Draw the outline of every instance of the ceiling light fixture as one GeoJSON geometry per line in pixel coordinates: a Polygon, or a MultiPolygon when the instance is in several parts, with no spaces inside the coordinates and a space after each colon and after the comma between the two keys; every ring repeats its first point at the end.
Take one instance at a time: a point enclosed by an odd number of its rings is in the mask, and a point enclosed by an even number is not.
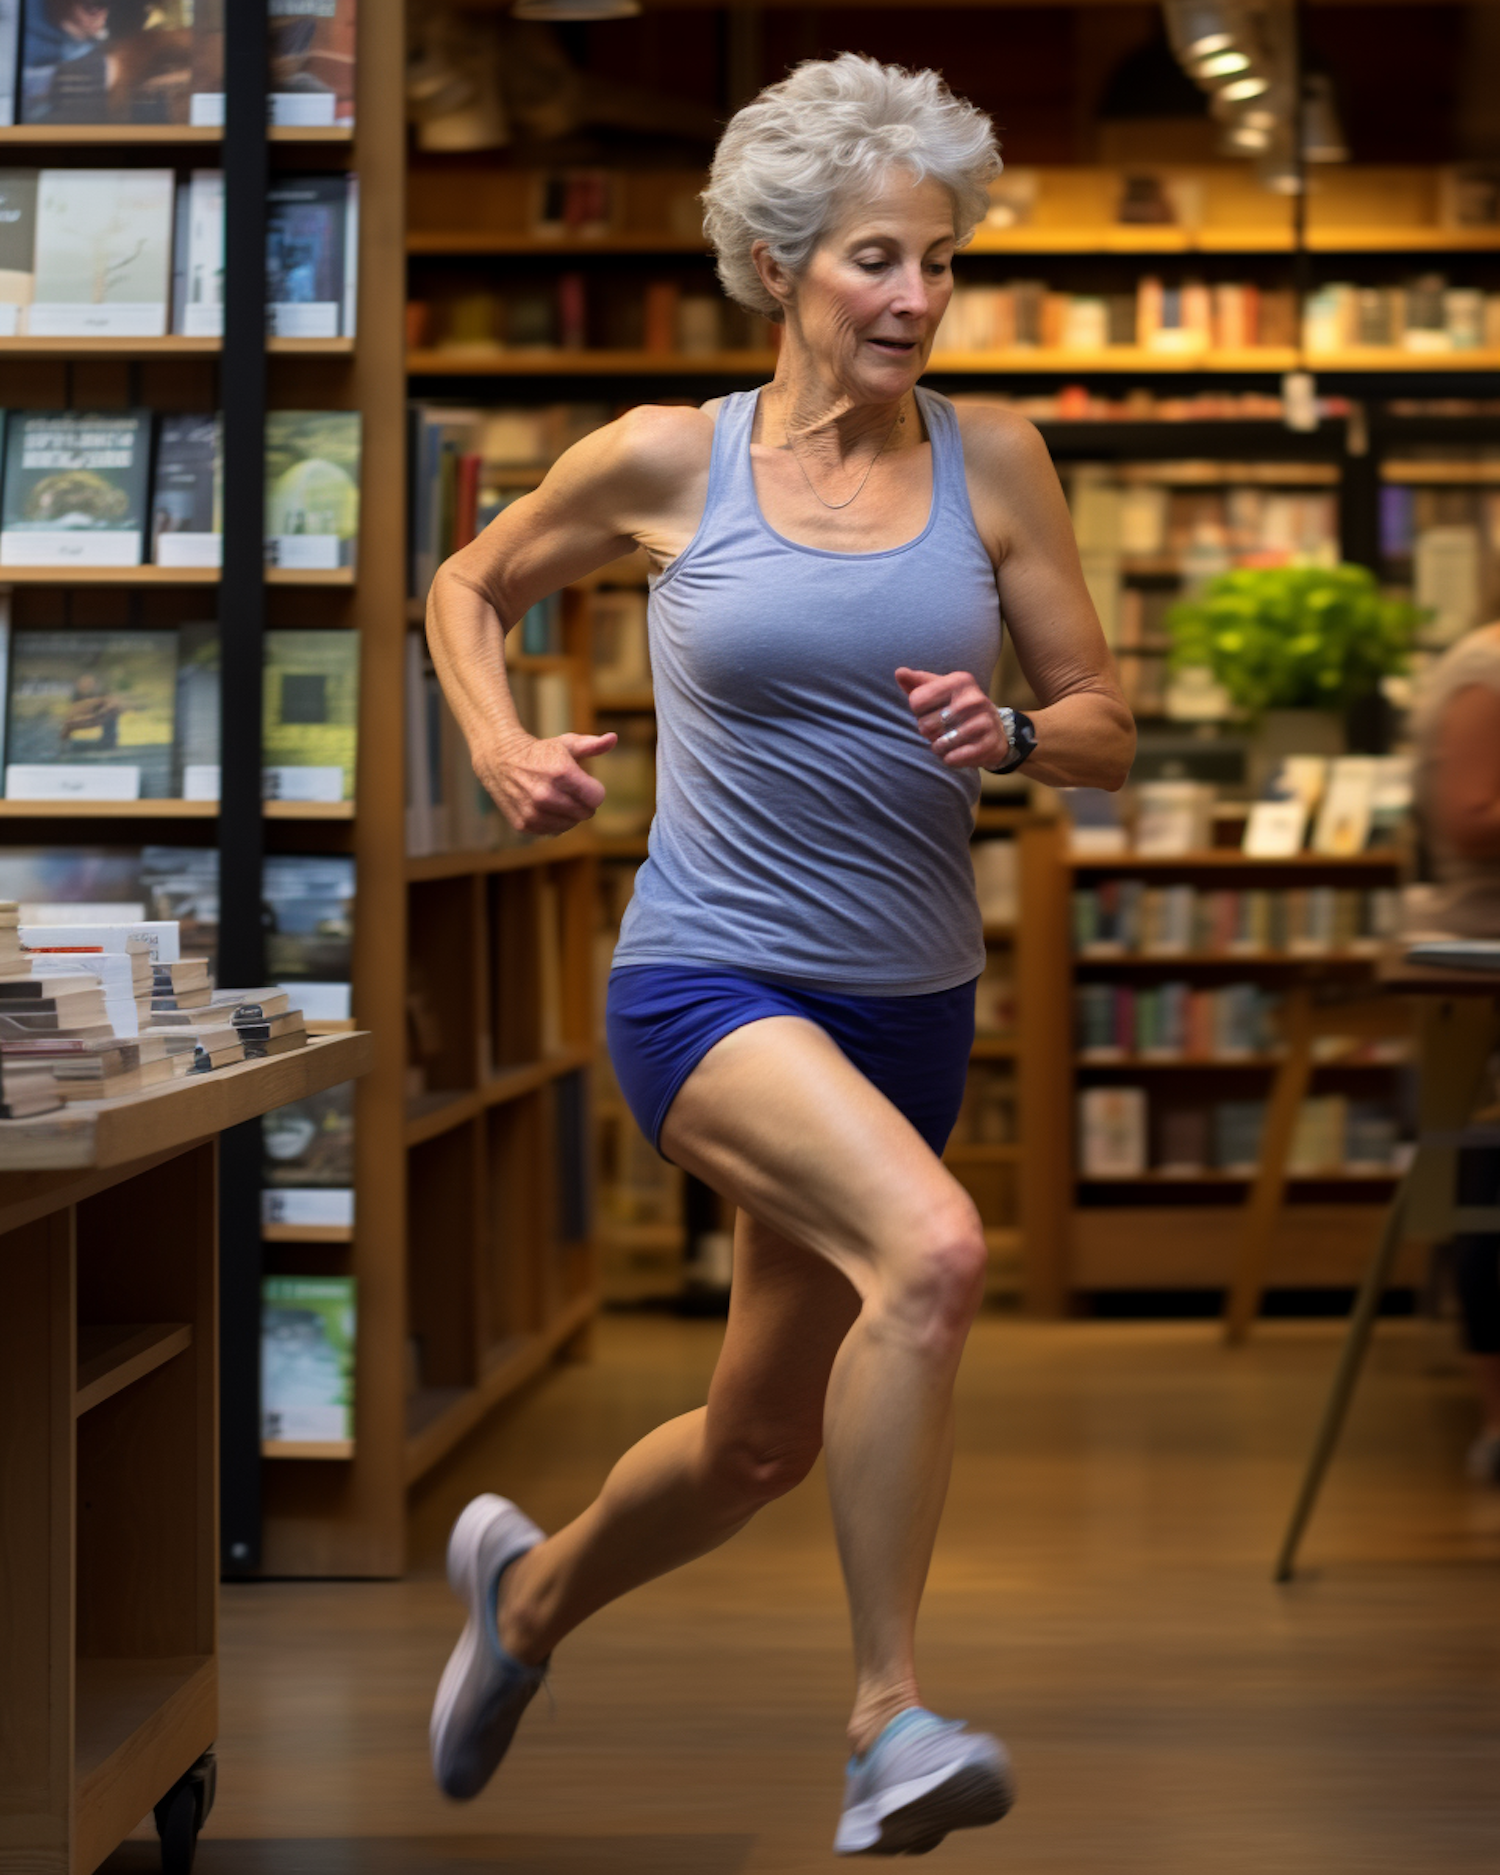
{"type": "Polygon", "coordinates": [[[1237,49],[1228,49],[1196,61],[1193,66],[1193,74],[1200,83],[1234,75],[1249,70],[1251,60],[1246,53],[1237,49]]]}
{"type": "Polygon", "coordinates": [[[1261,96],[1269,90],[1270,80],[1260,74],[1248,73],[1220,87],[1217,95],[1230,104],[1240,104],[1261,96]]]}
{"type": "Polygon", "coordinates": [[[1168,30],[1176,55],[1184,62],[1197,60],[1245,43],[1248,36],[1248,20],[1241,0],[1164,0],[1168,30]]]}

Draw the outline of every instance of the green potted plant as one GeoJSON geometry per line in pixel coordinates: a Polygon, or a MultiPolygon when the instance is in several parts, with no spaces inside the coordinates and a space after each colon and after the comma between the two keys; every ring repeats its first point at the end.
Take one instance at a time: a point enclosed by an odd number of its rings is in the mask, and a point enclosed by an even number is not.
{"type": "Polygon", "coordinates": [[[1258,782],[1267,780],[1285,753],[1341,753],[1344,711],[1379,688],[1382,678],[1405,669],[1423,612],[1410,603],[1383,595],[1368,568],[1342,563],[1332,567],[1294,566],[1247,568],[1216,576],[1195,596],[1174,606],[1167,615],[1173,671],[1206,670],[1256,730],[1258,782]]]}

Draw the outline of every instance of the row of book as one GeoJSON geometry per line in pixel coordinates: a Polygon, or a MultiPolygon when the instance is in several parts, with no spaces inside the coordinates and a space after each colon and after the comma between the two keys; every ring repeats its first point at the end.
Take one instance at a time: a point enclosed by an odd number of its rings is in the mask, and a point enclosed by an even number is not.
{"type": "MultiPolygon", "coordinates": [[[[1151,1173],[1164,1177],[1188,1177],[1213,1172],[1253,1178],[1258,1166],[1266,1109],[1265,1100],[1225,1100],[1206,1105],[1165,1099],[1153,1102],[1143,1086],[1100,1086],[1083,1089],[1078,1096],[1078,1163],[1081,1177],[1091,1180],[1135,1179],[1151,1173]]],[[[1287,1162],[1289,1172],[1298,1176],[1369,1174],[1379,1176],[1402,1170],[1412,1148],[1401,1138],[1398,1118],[1386,1105],[1335,1094],[1307,1096],[1299,1109],[1287,1162]]]]}
{"type": "Polygon", "coordinates": [[[1224,485],[1215,487],[1171,487],[1162,482],[1119,479],[1097,472],[1069,476],[1070,507],[1080,552],[1138,556],[1178,555],[1185,558],[1206,548],[1214,553],[1265,562],[1320,557],[1339,540],[1338,496],[1336,490],[1267,488],[1261,475],[1237,485],[1232,480],[1232,465],[1226,465],[1224,485]]]}
{"type": "MultiPolygon", "coordinates": [[[[222,171],[205,169],[180,178],[171,169],[41,169],[0,170],[0,337],[81,338],[223,337],[226,204],[222,171]]],[[[354,337],[357,319],[358,184],[354,175],[276,175],[266,191],[266,330],[274,337],[310,339],[354,337]]]]}
{"type": "Polygon", "coordinates": [[[780,328],[722,296],[705,274],[696,280],[593,277],[572,270],[550,280],[512,286],[503,291],[487,288],[412,300],[407,307],[407,337],[412,348],[485,353],[536,350],[624,350],[662,357],[715,355],[730,350],[774,350],[780,328]]]}
{"type": "MultiPolygon", "coordinates": [[[[1018,349],[1097,351],[1124,345],[1172,356],[1298,344],[1296,297],[1290,288],[1261,288],[1251,283],[1189,280],[1174,284],[1145,275],[1132,292],[1096,294],[1053,291],[1041,279],[956,287],[937,336],[936,350],[980,353],[1018,349]]],[[[1363,288],[1332,284],[1311,295],[1302,319],[1301,342],[1312,352],[1329,352],[1361,347],[1398,348],[1417,354],[1500,348],[1500,295],[1478,288],[1449,286],[1441,276],[1426,275],[1407,285],[1363,288]]]]}
{"type": "Polygon", "coordinates": [[[1214,1060],[1265,1055],[1277,1042],[1273,1014],[1280,1001],[1252,982],[1205,989],[1178,982],[1144,986],[1088,982],[1075,987],[1075,1028],[1077,1049],[1086,1060],[1105,1061],[1135,1055],[1214,1060]]]}
{"type": "Polygon", "coordinates": [[[1074,951],[1082,958],[1105,958],[1126,954],[1166,957],[1188,955],[1232,956],[1280,953],[1289,955],[1372,954],[1397,934],[1400,896],[1394,888],[1361,889],[1326,886],[1203,890],[1188,884],[1153,886],[1129,878],[1076,888],[1071,898],[1074,951]]]}
{"type": "MultiPolygon", "coordinates": [[[[0,124],[223,125],[225,16],[230,0],[155,0],[155,4],[71,3],[66,0],[0,0],[0,124]]],[[[275,126],[325,127],[353,123],[357,0],[268,0],[267,84],[269,122],[275,126]]]]}
{"type": "MultiPolygon", "coordinates": [[[[1163,422],[1286,422],[1286,405],[1280,395],[1259,390],[1157,391],[1143,386],[1116,393],[1097,387],[1075,384],[1063,386],[1054,392],[988,395],[981,398],[959,393],[952,400],[960,405],[966,401],[1000,404],[1037,423],[1096,422],[1148,423],[1163,422]]],[[[1322,396],[1315,401],[1320,420],[1347,417],[1350,405],[1346,398],[1322,396]]]]}
{"type": "MultiPolygon", "coordinates": [[[[0,566],[127,567],[149,563],[169,567],[218,567],[222,562],[222,449],[220,420],[214,415],[160,415],[141,408],[110,412],[12,410],[5,414],[3,488],[0,498],[0,566]]],[[[352,567],[357,553],[360,495],[361,417],[357,411],[274,411],[267,414],[265,434],[265,553],[269,565],[304,571],[352,567]]]]}
{"type": "MultiPolygon", "coordinates": [[[[217,624],[187,625],[176,629],[6,630],[0,608],[0,681],[5,699],[0,739],[5,798],[40,800],[219,799],[220,657],[217,624]]],[[[267,631],[263,686],[262,751],[265,798],[330,803],[354,799],[357,747],[359,636],[343,628],[267,631]]]]}
{"type": "MultiPolygon", "coordinates": [[[[449,707],[426,651],[422,632],[408,632],[406,674],[406,852],[412,857],[456,850],[479,851],[527,843],[532,837],[514,831],[475,775],[468,746],[449,707]]],[[[567,734],[574,724],[572,680],[566,669],[531,670],[512,663],[506,675],[522,726],[538,738],[567,734]]]]}
{"type": "Polygon", "coordinates": [[[949,1143],[955,1145],[1002,1145],[1015,1143],[1018,1136],[1018,1110],[1019,1090],[1014,1068],[1009,1065],[981,1063],[970,1066],[963,1101],[949,1143]]]}
{"type": "MultiPolygon", "coordinates": [[[[213,972],[219,933],[219,852],[211,847],[58,845],[38,848],[0,847],[0,894],[19,905],[22,924],[46,927],[82,925],[121,928],[127,936],[171,925],[182,958],[203,960],[213,972]]],[[[355,862],[344,855],[270,854],[263,861],[261,895],[266,971],[274,986],[289,990],[309,1020],[346,1021],[351,1017],[352,950],[355,908],[355,862]]]]}

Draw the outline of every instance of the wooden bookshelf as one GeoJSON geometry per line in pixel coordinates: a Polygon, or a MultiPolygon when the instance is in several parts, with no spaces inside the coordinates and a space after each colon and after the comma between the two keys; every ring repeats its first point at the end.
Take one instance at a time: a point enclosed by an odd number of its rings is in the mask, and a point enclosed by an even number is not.
{"type": "MultiPolygon", "coordinates": [[[[1075,986],[1116,976],[1139,981],[1187,980],[1207,987],[1248,980],[1279,992],[1322,979],[1346,989],[1372,980],[1378,959],[1369,945],[1357,949],[1179,952],[1071,951],[1070,898],[1073,887],[1133,876],[1154,883],[1197,885],[1200,889],[1394,886],[1400,874],[1400,854],[1379,849],[1341,858],[1308,852],[1262,861],[1225,847],[1175,856],[1071,854],[1059,833],[1055,867],[1037,885],[1061,941],[1040,958],[1033,1019],[1044,1025],[1062,1067],[1051,1113],[1063,1144],[1054,1174],[1067,1197],[1066,1217],[1052,1245],[1058,1259],[1042,1283],[1058,1312],[1092,1290],[1216,1289],[1228,1283],[1239,1207],[1253,1180],[1239,1171],[1206,1169],[1185,1175],[1153,1168],[1131,1177],[1083,1177],[1076,1139],[1076,1097],[1081,1088],[1138,1079],[1170,1100],[1211,1103],[1232,1088],[1234,1099],[1268,1095],[1280,1053],[1210,1056],[1096,1053],[1078,1049],[1073,1032],[1075,986]]],[[[1390,1169],[1331,1167],[1296,1173],[1277,1239],[1272,1280],[1277,1287],[1314,1288],[1353,1283],[1362,1267],[1396,1173],[1390,1169]]],[[[1317,1085],[1365,1089],[1386,1086],[1402,1062],[1350,1054],[1319,1057],[1312,1070],[1317,1085]]],[[[1027,904],[1028,919],[1039,909],[1036,894],[1027,904]]]]}
{"type": "MultiPolygon", "coordinates": [[[[223,143],[223,131],[220,127],[181,125],[103,125],[22,125],[0,128],[0,148],[7,146],[75,147],[91,149],[101,146],[129,148],[133,147],[182,145],[196,148],[223,143]]],[[[278,144],[352,144],[354,132],[352,125],[327,126],[273,126],[267,132],[270,142],[278,144]]]]}
{"type": "MultiPolygon", "coordinates": [[[[223,343],[217,338],[169,334],[160,336],[77,338],[26,336],[0,338],[0,359],[55,358],[191,359],[219,357],[223,343]]],[[[266,350],[275,356],[336,357],[352,355],[355,341],[351,338],[291,338],[268,337],[266,350]]]]}
{"type": "MultiPolygon", "coordinates": [[[[0,820],[58,819],[63,820],[211,820],[219,818],[219,802],[211,800],[151,799],[123,801],[74,799],[52,800],[0,799],[0,820]]],[[[264,803],[263,813],[268,820],[346,822],[355,819],[355,804],[351,801],[323,803],[271,800],[264,803]]]]}
{"type": "MultiPolygon", "coordinates": [[[[24,586],[117,587],[151,587],[174,588],[215,586],[221,583],[221,569],[141,565],[117,567],[48,567],[0,566],[0,585],[24,586]]],[[[353,588],[356,578],[353,568],[299,569],[274,567],[265,569],[266,584],[274,586],[353,588]]]]}

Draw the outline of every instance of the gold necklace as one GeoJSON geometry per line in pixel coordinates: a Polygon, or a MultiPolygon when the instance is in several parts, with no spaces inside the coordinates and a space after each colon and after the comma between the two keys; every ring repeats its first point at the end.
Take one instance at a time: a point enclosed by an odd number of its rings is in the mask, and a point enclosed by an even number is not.
{"type": "Polygon", "coordinates": [[[887,448],[896,428],[905,423],[905,409],[899,409],[880,446],[873,455],[859,484],[850,496],[839,502],[830,502],[820,494],[813,482],[801,458],[797,453],[789,435],[787,439],[787,446],[797,463],[810,490],[825,508],[836,511],[851,505],[861,492],[868,481],[878,458],[887,448]]]}

